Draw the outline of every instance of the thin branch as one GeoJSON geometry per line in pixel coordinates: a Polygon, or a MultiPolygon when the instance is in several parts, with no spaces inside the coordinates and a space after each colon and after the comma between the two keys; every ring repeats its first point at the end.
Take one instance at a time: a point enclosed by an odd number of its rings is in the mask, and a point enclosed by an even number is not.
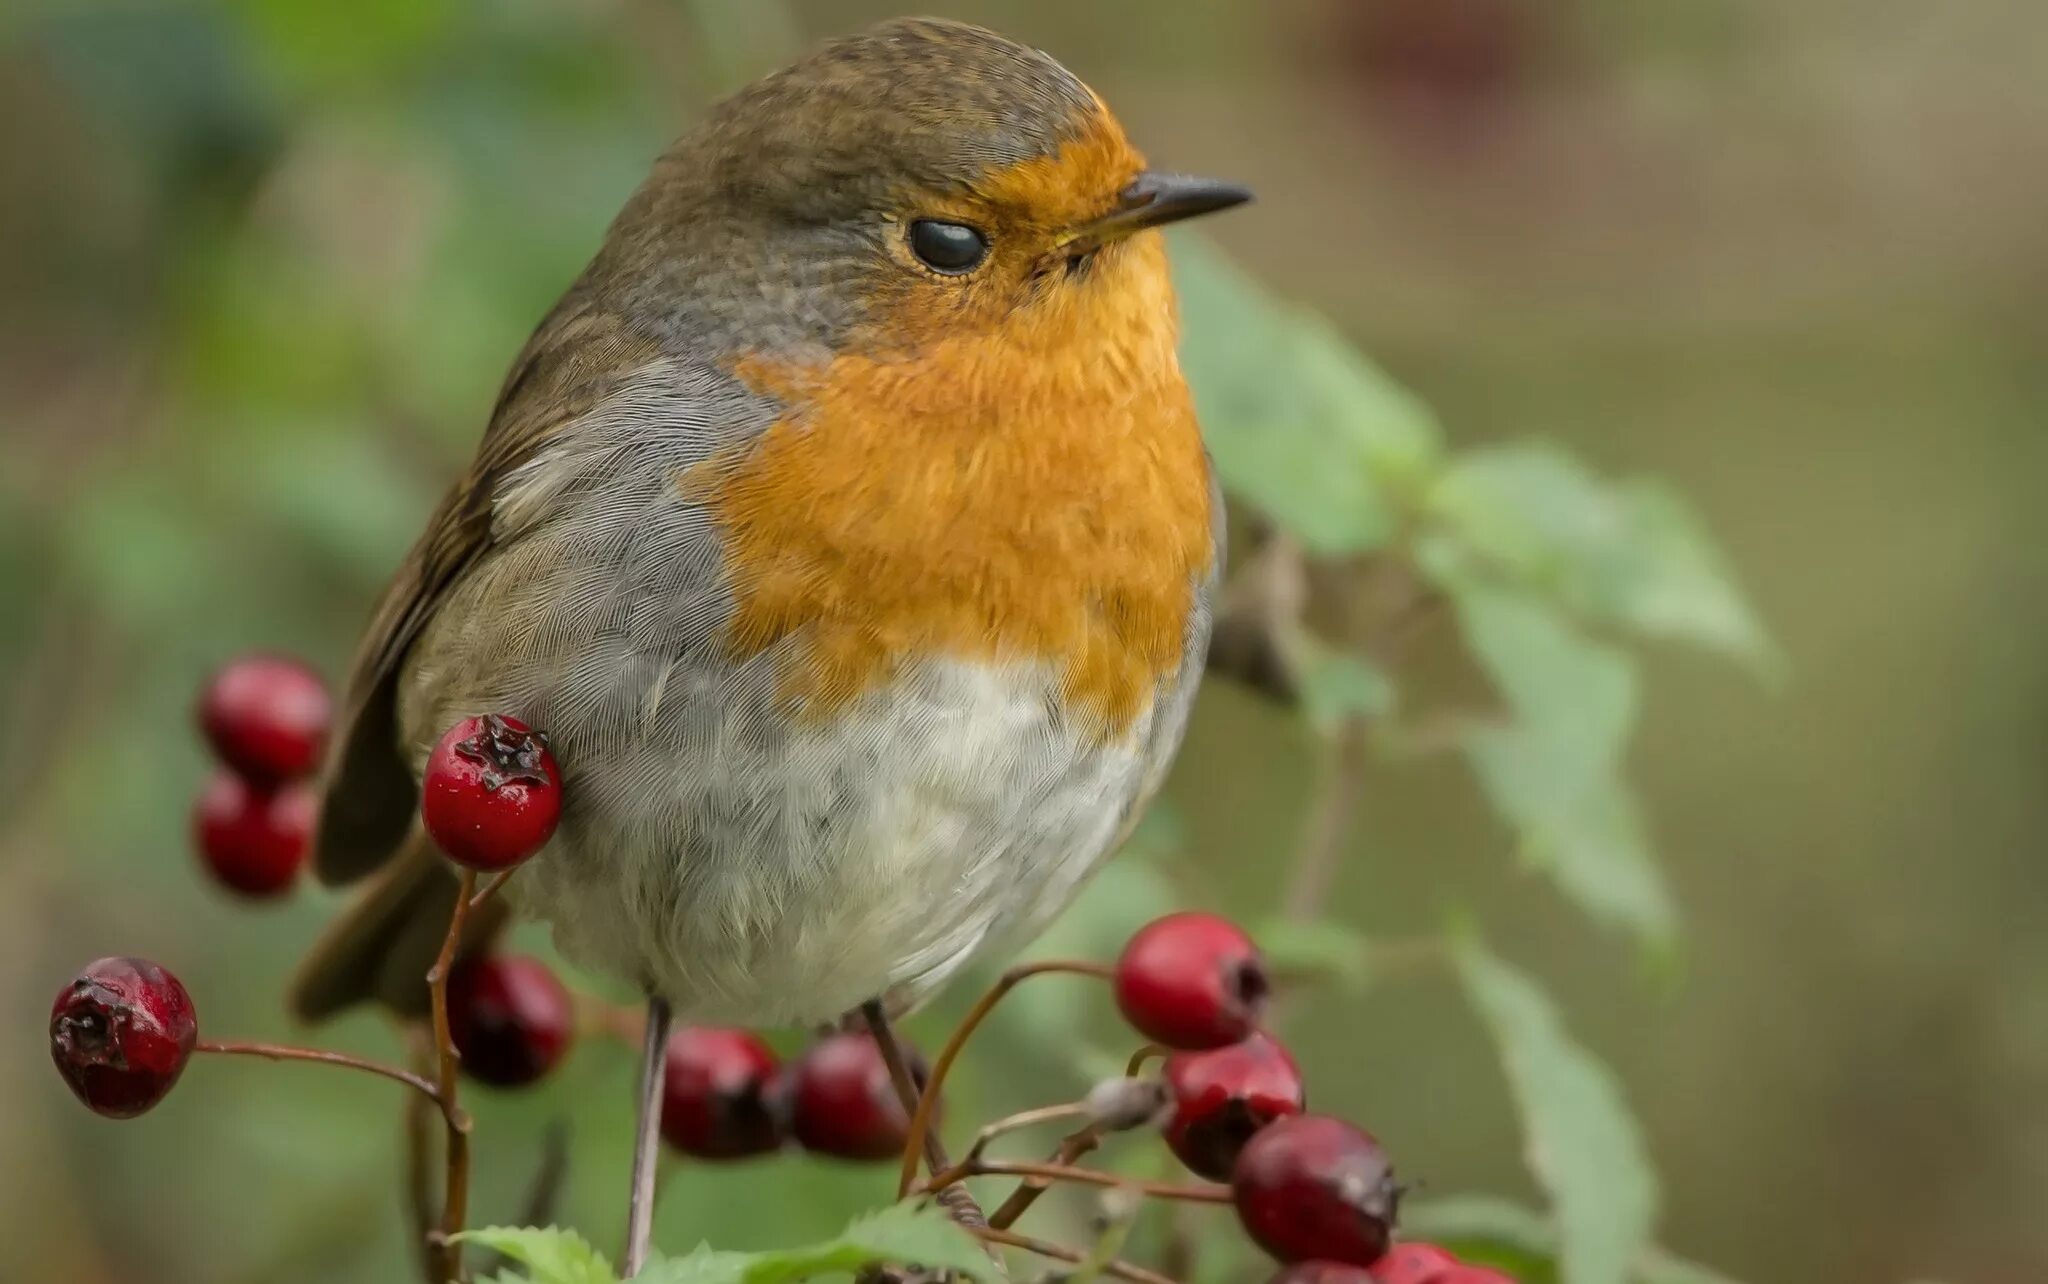
{"type": "Polygon", "coordinates": [[[976,1159],[959,1162],[926,1183],[923,1189],[930,1193],[971,1177],[1004,1175],[1030,1177],[1051,1182],[1063,1181],[1109,1188],[1124,1188],[1150,1198],[1214,1204],[1229,1203],[1232,1198],[1230,1188],[1222,1185],[1190,1185],[1134,1179],[1115,1174],[1054,1163],[976,1159]]]}
{"type": "Polygon", "coordinates": [[[446,1139],[444,1198],[439,1235],[435,1238],[441,1278],[451,1284],[460,1278],[462,1247],[452,1238],[462,1232],[466,1223],[470,1161],[469,1119],[456,1108],[458,1089],[457,1076],[459,1057],[450,1028],[447,987],[477,882],[475,871],[465,869],[441,949],[428,977],[438,1075],[438,1094],[444,1108],[446,1139]]]}
{"type": "Polygon", "coordinates": [[[1127,1062],[1125,1073],[1125,1078],[1135,1078],[1139,1077],[1145,1065],[1153,1058],[1167,1056],[1171,1050],[1159,1044],[1149,1042],[1135,1051],[1127,1062]]]}
{"type": "MultiPolygon", "coordinates": [[[[1030,1179],[1021,1183],[989,1219],[991,1226],[1001,1230],[1013,1225],[1037,1200],[1050,1185],[1044,1180],[1030,1179]]],[[[1070,1166],[1099,1146],[1103,1134],[1098,1125],[1091,1125],[1070,1134],[1062,1140],[1050,1162],[1062,1166],[1070,1166]]]]}
{"type": "MultiPolygon", "coordinates": [[[[405,1114],[406,1202],[408,1221],[425,1284],[438,1284],[440,1253],[431,1238],[440,1214],[432,1183],[432,1102],[422,1094],[409,1095],[405,1114]]],[[[411,1058],[416,1072],[433,1064],[433,1048],[425,1030],[415,1023],[407,1027],[411,1058]]]]}
{"type": "Polygon", "coordinates": [[[971,1036],[1003,997],[1022,982],[1034,976],[1061,973],[1107,978],[1112,970],[1105,964],[1079,961],[1049,960],[1013,966],[978,1000],[955,1029],[934,1064],[913,1116],[899,1176],[899,1199],[907,1194],[916,1180],[918,1165],[944,1081],[971,1036]]]}
{"type": "Polygon", "coordinates": [[[979,1159],[994,1141],[1008,1134],[1045,1123],[1087,1116],[1089,1109],[1084,1103],[1069,1103],[1031,1109],[998,1119],[981,1129],[966,1156],[969,1161],[979,1159]]]}
{"type": "Polygon", "coordinates": [[[1314,918],[1320,913],[1340,865],[1344,846],[1362,799],[1366,741],[1364,721],[1355,717],[1346,717],[1322,749],[1318,783],[1304,837],[1293,862],[1281,905],[1284,917],[1298,921],[1314,918]]]}
{"type": "Polygon", "coordinates": [[[516,865],[495,874],[486,882],[468,899],[467,910],[473,912],[477,910],[505,885],[520,866],[516,865]]]}
{"type": "Polygon", "coordinates": [[[274,1061],[292,1061],[324,1064],[366,1072],[406,1085],[422,1095],[430,1103],[438,1104],[441,1096],[435,1084],[423,1077],[400,1068],[338,1052],[284,1045],[239,1041],[201,1041],[195,1047],[196,1051],[215,1054],[256,1057],[274,1061]]]}

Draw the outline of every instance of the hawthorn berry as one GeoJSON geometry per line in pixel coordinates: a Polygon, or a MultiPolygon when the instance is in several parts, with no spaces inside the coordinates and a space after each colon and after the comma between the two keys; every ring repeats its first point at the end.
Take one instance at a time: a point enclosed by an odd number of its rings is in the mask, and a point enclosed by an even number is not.
{"type": "Polygon", "coordinates": [[[1355,1126],[1329,1116],[1302,1114],[1280,1119],[1257,1132],[1243,1148],[1231,1178],[1233,1199],[1248,1236],[1282,1262],[1327,1261],[1367,1267],[1386,1253],[1401,1191],[1377,1140],[1355,1126]]]}
{"type": "Polygon", "coordinates": [[[560,1061],[572,1039],[574,1013],[569,993],[543,962],[526,956],[488,955],[459,962],[448,977],[447,994],[450,1030],[464,1070],[477,1080],[499,1087],[520,1087],[540,1079],[560,1061]]]}
{"type": "Polygon", "coordinates": [[[271,785],[308,776],[319,768],[331,721],[331,699],[320,677],[301,662],[283,656],[253,655],[233,660],[216,672],[202,691],[198,714],[203,733],[222,762],[252,782],[271,785]]]}
{"type": "Polygon", "coordinates": [[[1213,1050],[1175,1053],[1164,1062],[1164,1079],[1173,1099],[1173,1111],[1163,1131],[1170,1148],[1193,1173],[1215,1180],[1228,1181],[1240,1151],[1257,1131],[1281,1117],[1300,1114],[1305,1106],[1305,1092],[1299,1068],[1283,1044],[1256,1032],[1241,1042],[1213,1050]]]}
{"type": "Polygon", "coordinates": [[[1451,1253],[1435,1245],[1416,1240],[1394,1244],[1380,1260],[1372,1265],[1370,1272],[1374,1284],[1443,1284],[1446,1271],[1460,1266],[1458,1259],[1451,1253]]]}
{"type": "Polygon", "coordinates": [[[1376,1284],[1376,1277],[1364,1268],[1348,1264],[1318,1260],[1296,1263],[1285,1266],[1270,1278],[1269,1284],[1376,1284]]]}
{"type": "Polygon", "coordinates": [[[560,772],[543,736],[516,719],[493,714],[464,719],[443,735],[428,757],[422,783],[421,812],[425,827],[442,851],[457,863],[481,871],[499,871],[521,863],[545,845],[555,829],[561,810],[560,772]]]}
{"type": "Polygon", "coordinates": [[[305,785],[287,785],[272,789],[253,784],[233,772],[223,770],[208,781],[196,802],[192,820],[196,844],[203,864],[219,883],[250,898],[266,898],[284,893],[294,885],[309,850],[318,809],[317,795],[305,785]]]}
{"type": "Polygon", "coordinates": [[[1271,990],[1260,954],[1248,936],[1237,926],[1215,915],[1184,911],[1157,919],[1138,931],[1127,944],[1113,971],[1113,986],[1118,1006],[1133,1027],[1149,1038],[1172,1049],[1195,1050],[1215,1048],[1240,1041],[1254,1031],[1271,990]]]}
{"type": "Polygon", "coordinates": [[[110,1118],[132,1118],[156,1106],[177,1082],[197,1042],[197,1016],[188,993],[176,977],[156,963],[136,958],[103,958],[88,965],[56,996],[51,1012],[49,1031],[52,1061],[75,1095],[94,1112],[110,1118]]]}
{"type": "Polygon", "coordinates": [[[782,1128],[774,1097],[779,1061],[765,1042],[745,1030],[715,1027],[683,1027],[672,1036],[665,1050],[662,1125],[664,1139],[684,1153],[706,1159],[734,1159],[772,1152],[782,1144],[782,1128]]]}
{"type": "MultiPolygon", "coordinates": [[[[901,1102],[882,1052],[874,1038],[863,1031],[830,1035],[814,1043],[790,1068],[786,1077],[787,1108],[792,1136],[806,1151],[851,1160],[879,1160],[900,1156],[907,1142],[910,1119],[901,1102]]],[[[922,1064],[913,1063],[912,1076],[921,1084],[925,1076],[922,1064]]]]}

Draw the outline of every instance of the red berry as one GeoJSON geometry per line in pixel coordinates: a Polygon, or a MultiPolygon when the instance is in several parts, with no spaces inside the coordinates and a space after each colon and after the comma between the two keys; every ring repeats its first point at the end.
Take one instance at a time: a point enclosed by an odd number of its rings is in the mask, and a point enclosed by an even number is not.
{"type": "Polygon", "coordinates": [[[542,736],[514,718],[487,715],[460,721],[443,736],[429,756],[423,778],[421,810],[425,827],[444,853],[455,862],[477,870],[498,871],[519,864],[543,847],[554,831],[561,809],[560,772],[542,736]]]}
{"type": "Polygon", "coordinates": [[[1164,916],[1141,929],[1130,939],[1115,967],[1113,983],[1117,1002],[1126,1019],[1145,1036],[1169,1047],[1196,1050],[1220,1047],[1246,1038],[1257,1025],[1270,989],[1261,958],[1248,936],[1231,922],[1213,915],[1189,912],[1164,916]]]}
{"type": "Polygon", "coordinates": [[[319,804],[315,792],[303,785],[287,785],[274,790],[251,784],[229,771],[220,771],[206,784],[196,803],[193,816],[195,838],[202,862],[219,883],[247,897],[266,899],[291,889],[308,854],[319,804]]]}
{"type": "Polygon", "coordinates": [[[1282,1262],[1321,1260],[1369,1267],[1386,1252],[1400,1194],[1382,1150],[1372,1136],[1341,1120],[1321,1115],[1296,1115],[1278,1120],[1260,1131],[1244,1146],[1232,1177],[1233,1198],[1243,1225],[1252,1239],[1282,1262]]]}
{"type": "Polygon", "coordinates": [[[1240,1151],[1256,1132],[1280,1117],[1301,1114],[1306,1102],[1299,1068],[1284,1046],[1260,1033],[1241,1042],[1215,1050],[1176,1053],[1165,1061],[1164,1078],[1173,1098],[1174,1110],[1165,1127],[1165,1137],[1172,1150],[1191,1171],[1214,1180],[1229,1180],[1240,1151]]]}
{"type": "Polygon", "coordinates": [[[1443,1284],[1444,1272],[1461,1264],[1453,1254],[1435,1245],[1413,1241],[1394,1244],[1381,1259],[1372,1266],[1371,1275],[1376,1284],[1443,1284]]]}
{"type": "Polygon", "coordinates": [[[1268,1284],[1375,1284],[1375,1277],[1364,1268],[1346,1264],[1326,1261],[1307,1261],[1286,1266],[1271,1277],[1268,1284]]]}
{"type": "MultiPolygon", "coordinates": [[[[877,1160],[898,1157],[906,1146],[910,1122],[877,1042],[867,1033],[842,1033],[825,1037],[812,1045],[790,1069],[786,1087],[791,1130],[798,1143],[810,1152],[853,1160],[877,1160]]],[[[913,1065],[913,1076],[922,1083],[923,1066],[913,1065]]]]}
{"type": "Polygon", "coordinates": [[[573,1037],[573,1004],[567,991],[543,962],[524,956],[485,956],[459,963],[447,980],[450,1030],[464,1070],[477,1080],[500,1087],[519,1087],[540,1079],[560,1061],[573,1037]]]}
{"type": "Polygon", "coordinates": [[[113,1118],[131,1118],[149,1110],[171,1091],[197,1042],[196,1014],[189,995],[175,976],[151,961],[133,958],[103,958],[87,966],[55,997],[49,1027],[52,1057],[61,1075],[78,1098],[96,1113],[113,1118]]]}
{"type": "Polygon", "coordinates": [[[765,1042],[745,1030],[712,1027],[683,1027],[672,1036],[665,1055],[662,1133],[680,1152],[708,1159],[735,1159],[771,1152],[781,1147],[782,1137],[773,1091],[779,1061],[765,1042]]]}
{"type": "Polygon", "coordinates": [[[306,777],[318,769],[331,722],[331,701],[319,676],[299,661],[279,656],[253,655],[230,662],[211,677],[200,698],[199,718],[203,732],[220,759],[251,781],[269,784],[306,777]]]}

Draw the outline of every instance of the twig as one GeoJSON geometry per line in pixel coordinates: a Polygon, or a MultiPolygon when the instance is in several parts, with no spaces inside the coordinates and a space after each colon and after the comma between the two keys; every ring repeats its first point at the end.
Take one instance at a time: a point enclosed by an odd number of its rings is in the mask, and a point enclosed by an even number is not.
{"type": "Polygon", "coordinates": [[[479,908],[503,887],[519,867],[516,865],[495,874],[486,882],[468,899],[467,910],[473,912],[479,908]]]}
{"type": "Polygon", "coordinates": [[[1090,1112],[1084,1103],[1070,1103],[1049,1106],[1023,1111],[994,1121],[980,1130],[966,1157],[970,1161],[980,1158],[992,1142],[1007,1134],[1045,1123],[1085,1116],[1090,1112]]]}
{"type": "MultiPolygon", "coordinates": [[[[406,1183],[409,1226],[425,1284],[438,1284],[439,1253],[431,1239],[439,1214],[432,1183],[431,1129],[433,1120],[431,1108],[435,1103],[422,1094],[409,1095],[405,1115],[406,1183]]],[[[433,1049],[424,1029],[416,1024],[408,1025],[411,1058],[416,1072],[433,1064],[433,1049]]]]}
{"type": "MultiPolygon", "coordinates": [[[[1011,1226],[1032,1206],[1048,1187],[1048,1182],[1033,1179],[1022,1182],[989,1219],[990,1226],[1001,1229],[1011,1226]]],[[[1100,1127],[1092,1125],[1076,1131],[1063,1139],[1050,1162],[1068,1167],[1098,1147],[1102,1136],[1100,1127]]]]}
{"type": "Polygon", "coordinates": [[[1318,786],[1303,841],[1295,857],[1283,897],[1282,912],[1286,918],[1298,921],[1314,918],[1321,910],[1341,860],[1344,844],[1360,803],[1366,742],[1364,721],[1356,717],[1347,717],[1322,749],[1318,786]]]}
{"type": "Polygon", "coordinates": [[[462,1247],[453,1239],[465,1228],[470,1164],[469,1119],[456,1108],[458,1060],[449,1021],[447,985],[477,882],[475,872],[465,869],[441,950],[427,977],[438,1068],[438,1096],[443,1106],[446,1129],[444,1197],[439,1235],[435,1237],[440,1277],[451,1284],[460,1278],[462,1247]]]}
{"type": "Polygon", "coordinates": [[[974,1158],[957,1163],[925,1184],[923,1189],[931,1193],[970,1177],[1010,1175],[1112,1188],[1125,1188],[1147,1197],[1196,1203],[1229,1203],[1232,1197],[1229,1187],[1221,1185],[1190,1185],[1134,1179],[1115,1174],[1054,1163],[992,1160],[974,1158]]]}
{"type": "Polygon", "coordinates": [[[1107,978],[1111,970],[1107,965],[1091,962],[1050,960],[1017,965],[1006,971],[964,1016],[935,1061],[913,1116],[899,1176],[899,1199],[908,1194],[916,1179],[918,1163],[931,1128],[932,1116],[946,1077],[969,1039],[1001,999],[1022,982],[1034,976],[1061,973],[1107,978]]]}
{"type": "Polygon", "coordinates": [[[238,1041],[202,1041],[195,1045],[195,1051],[217,1054],[257,1057],[275,1061],[297,1061],[331,1065],[367,1072],[408,1086],[424,1097],[428,1103],[438,1104],[442,1098],[435,1084],[423,1077],[400,1068],[338,1052],[285,1045],[238,1041]]]}
{"type": "MultiPolygon", "coordinates": [[[[1073,1263],[1083,1262],[1086,1255],[1074,1249],[998,1227],[991,1226],[974,1232],[986,1242],[1014,1247],[1049,1259],[1073,1263]]],[[[1112,1260],[1101,1265],[1102,1272],[1112,1277],[1138,1284],[1177,1284],[1172,1278],[1120,1260],[1112,1260]]]]}

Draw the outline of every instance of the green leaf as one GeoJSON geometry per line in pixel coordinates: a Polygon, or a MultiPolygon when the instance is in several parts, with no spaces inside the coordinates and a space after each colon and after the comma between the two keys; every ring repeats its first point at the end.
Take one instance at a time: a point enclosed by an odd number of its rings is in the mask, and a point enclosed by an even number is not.
{"type": "Polygon", "coordinates": [[[1470,649],[1499,689],[1514,718],[1508,726],[1479,728],[1467,734],[1464,749],[1483,790],[1496,809],[1517,831],[1520,857],[1549,875],[1566,895],[1593,916],[1629,930],[1659,950],[1669,950],[1678,934],[1675,904],[1653,855],[1639,807],[1622,777],[1622,759],[1637,704],[1636,670],[1626,653],[1584,637],[1555,607],[1526,592],[1501,588],[1454,571],[1439,574],[1456,605],[1470,649]]]}
{"type": "MultiPolygon", "coordinates": [[[[981,1279],[991,1274],[991,1262],[977,1240],[956,1224],[941,1206],[898,1204],[855,1219],[833,1247],[840,1265],[855,1267],[877,1262],[918,1266],[931,1270],[950,1270],[981,1279]]],[[[771,1284],[772,1280],[795,1277],[749,1275],[748,1284],[771,1284]]]]}
{"type": "Polygon", "coordinates": [[[1183,315],[1182,357],[1213,458],[1225,488],[1259,508],[1316,554],[1333,556],[1366,551],[1389,542],[1409,496],[1419,494],[1441,457],[1440,434],[1425,408],[1380,372],[1322,320],[1276,301],[1199,237],[1175,236],[1174,255],[1183,315]]]}
{"type": "Polygon", "coordinates": [[[636,1280],[641,1284],[745,1284],[748,1271],[761,1255],[739,1252],[714,1250],[707,1245],[700,1245],[693,1253],[681,1258],[656,1257],[648,1263],[636,1280]]]}
{"type": "MultiPolygon", "coordinates": [[[[1484,1195],[1440,1197],[1402,1206],[1403,1231],[1414,1237],[1436,1243],[1461,1256],[1512,1271],[1520,1284],[1555,1278],[1555,1260],[1558,1244],[1557,1226],[1549,1217],[1510,1200],[1484,1195]]],[[[1629,1272],[1632,1284],[1737,1284],[1731,1277],[1652,1246],[1629,1272]]]]}
{"type": "Polygon", "coordinates": [[[1669,955],[1675,948],[1680,928],[1674,898],[1653,853],[1641,808],[1634,791],[1618,778],[1609,778],[1586,791],[1568,806],[1528,820],[1522,832],[1521,857],[1530,864],[1545,871],[1574,902],[1593,916],[1633,930],[1654,952],[1669,955]]]}
{"type": "Polygon", "coordinates": [[[1643,563],[1655,569],[1635,581],[1617,604],[1617,615],[1646,633],[1683,640],[1720,651],[1746,663],[1768,680],[1782,677],[1786,661],[1739,586],[1720,549],[1690,506],[1675,492],[1660,483],[1645,480],[1626,483],[1621,490],[1643,563]]]}
{"type": "Polygon", "coordinates": [[[1555,596],[1578,612],[1646,634],[1689,642],[1725,654],[1768,676],[1776,673],[1782,661],[1701,522],[1670,489],[1645,481],[1606,483],[1561,449],[1544,443],[1529,442],[1469,451],[1443,473],[1428,498],[1428,512],[1482,565],[1555,596]]]}
{"type": "Polygon", "coordinates": [[[1329,733],[1351,718],[1381,718],[1393,712],[1397,702],[1397,688],[1387,672],[1362,656],[1335,647],[1311,635],[1303,634],[1295,640],[1300,662],[1301,700],[1305,713],[1318,729],[1329,733]]]}
{"type": "Polygon", "coordinates": [[[1563,1280],[1570,1284],[1624,1284],[1649,1247],[1659,1192],[1640,1133],[1611,1072],[1567,1034],[1551,1001],[1527,977],[1488,951],[1471,933],[1463,933],[1455,942],[1455,957],[1467,995],[1493,1035],[1523,1123],[1527,1163],[1556,1210],[1563,1280]]]}
{"type": "Polygon", "coordinates": [[[1330,979],[1348,990],[1362,989],[1371,981],[1372,969],[1369,941],[1349,925],[1330,919],[1296,920],[1278,917],[1259,924],[1251,933],[1272,972],[1283,975],[1292,974],[1330,979]]]}
{"type": "Polygon", "coordinates": [[[555,1228],[488,1227],[465,1232],[455,1239],[488,1248],[529,1268],[531,1284],[613,1284],[616,1279],[606,1258],[573,1231],[555,1228]]]}

